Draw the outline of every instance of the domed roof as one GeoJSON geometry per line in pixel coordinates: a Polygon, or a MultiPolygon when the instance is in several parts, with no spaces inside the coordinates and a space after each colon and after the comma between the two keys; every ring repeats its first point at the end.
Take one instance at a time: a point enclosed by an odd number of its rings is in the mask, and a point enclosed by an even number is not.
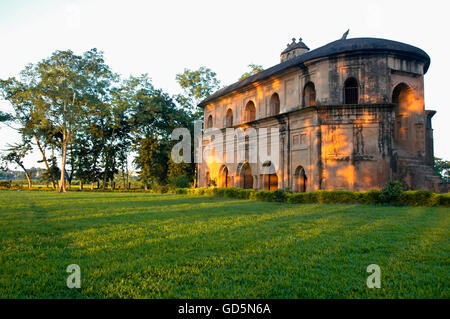
{"type": "Polygon", "coordinates": [[[420,49],[411,45],[395,41],[376,38],[355,38],[351,39],[343,39],[332,42],[308,53],[309,57],[303,56],[308,59],[302,62],[316,58],[354,52],[363,51],[375,52],[378,51],[386,51],[414,57],[425,62],[424,73],[426,73],[430,64],[430,58],[427,53],[420,49]]]}
{"type": "Polygon", "coordinates": [[[299,66],[305,62],[321,58],[335,56],[340,54],[357,53],[370,53],[383,52],[394,53],[411,57],[424,62],[424,73],[426,73],[430,64],[430,58],[426,52],[416,47],[400,42],[390,40],[375,38],[354,38],[352,39],[343,39],[335,41],[291,59],[283,62],[240,81],[224,88],[216,92],[201,102],[198,106],[203,107],[209,102],[217,98],[250,84],[267,78],[282,72],[293,67],[299,66]]]}

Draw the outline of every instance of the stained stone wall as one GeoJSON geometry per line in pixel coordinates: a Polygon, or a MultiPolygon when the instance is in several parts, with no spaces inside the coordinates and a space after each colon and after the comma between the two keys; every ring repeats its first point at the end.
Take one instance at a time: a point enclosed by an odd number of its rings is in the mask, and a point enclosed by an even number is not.
{"type": "MultiPolygon", "coordinates": [[[[276,128],[280,130],[279,143],[280,160],[278,164],[266,168],[259,157],[257,163],[234,162],[226,163],[225,153],[222,160],[207,160],[198,165],[198,182],[201,187],[210,185],[242,187],[251,183],[254,189],[266,188],[265,175],[273,175],[270,180],[278,183],[278,188],[301,191],[304,183],[306,191],[342,189],[362,191],[382,188],[389,180],[401,180],[409,189],[430,189],[438,191],[443,187],[432,170],[433,144],[431,121],[434,111],[426,111],[423,96],[423,83],[424,63],[402,55],[375,53],[345,54],[306,62],[300,67],[293,67],[284,72],[225,95],[210,102],[204,109],[205,121],[212,114],[214,127],[226,132],[227,125],[232,128],[276,128]],[[345,104],[345,81],[351,77],[357,80],[358,104],[345,104]],[[304,95],[307,83],[312,83],[315,90],[315,103],[306,106],[304,95]],[[255,121],[248,122],[244,115],[246,106],[251,100],[257,109],[255,121]],[[275,93],[279,99],[279,114],[273,114],[273,99],[275,93]],[[231,126],[225,116],[230,109],[233,116],[231,126]]],[[[203,149],[209,143],[204,140],[203,149]]]]}

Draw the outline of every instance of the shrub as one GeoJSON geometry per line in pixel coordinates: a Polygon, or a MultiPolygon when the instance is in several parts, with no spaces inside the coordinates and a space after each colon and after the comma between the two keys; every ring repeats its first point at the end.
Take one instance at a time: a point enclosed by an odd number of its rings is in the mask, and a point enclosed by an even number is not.
{"type": "Polygon", "coordinates": [[[254,193],[253,196],[255,200],[266,201],[268,201],[267,202],[271,200],[271,192],[269,191],[258,191],[254,193]]]}
{"type": "Polygon", "coordinates": [[[256,191],[252,189],[243,189],[239,191],[239,197],[237,198],[244,199],[250,199],[256,191]]]}
{"type": "Polygon", "coordinates": [[[188,194],[189,189],[185,188],[178,188],[174,190],[175,194],[188,194]]]}
{"type": "Polygon", "coordinates": [[[450,193],[446,193],[444,194],[436,194],[436,199],[437,205],[443,206],[450,207],[450,193]]]}
{"type": "Polygon", "coordinates": [[[154,193],[158,193],[163,194],[168,192],[168,187],[165,185],[153,184],[151,187],[151,192],[154,193]]]}
{"type": "Polygon", "coordinates": [[[271,195],[270,201],[277,202],[286,202],[287,196],[286,197],[286,192],[283,190],[276,190],[272,192],[271,193],[272,197],[271,195]]]}
{"type": "Polygon", "coordinates": [[[188,188],[190,185],[190,180],[187,176],[181,175],[180,176],[176,176],[171,178],[169,181],[169,183],[170,187],[177,188],[188,188]]]}
{"type": "Polygon", "coordinates": [[[395,181],[391,181],[381,190],[380,195],[380,201],[383,203],[395,203],[399,198],[403,191],[403,185],[399,182],[395,181]]]}
{"type": "Polygon", "coordinates": [[[294,204],[306,203],[306,194],[308,193],[290,193],[286,194],[287,199],[287,203],[294,204]]]}
{"type": "Polygon", "coordinates": [[[380,195],[381,192],[377,190],[371,190],[369,191],[360,193],[360,202],[363,204],[373,204],[371,205],[377,204],[381,204],[380,195]]]}
{"type": "Polygon", "coordinates": [[[9,188],[10,186],[10,182],[7,180],[3,180],[1,181],[0,182],[0,188],[9,188]]]}
{"type": "Polygon", "coordinates": [[[434,206],[438,205],[438,199],[435,193],[430,191],[420,190],[415,191],[407,191],[400,194],[395,203],[398,204],[408,206],[434,206]]]}
{"type": "Polygon", "coordinates": [[[360,196],[359,197],[359,193],[355,192],[340,190],[336,190],[334,191],[317,191],[317,201],[320,203],[330,204],[343,203],[354,203],[358,201],[360,196]]]}

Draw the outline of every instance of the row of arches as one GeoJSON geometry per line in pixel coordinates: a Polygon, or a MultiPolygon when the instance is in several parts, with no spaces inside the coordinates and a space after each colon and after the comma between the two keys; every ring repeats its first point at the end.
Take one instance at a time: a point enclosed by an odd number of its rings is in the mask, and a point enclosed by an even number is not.
{"type": "MultiPolygon", "coordinates": [[[[357,79],[353,77],[350,77],[345,80],[343,90],[343,101],[345,105],[358,104],[359,102],[359,85],[357,79]]],[[[313,106],[317,105],[316,98],[316,90],[314,82],[307,82],[304,87],[302,97],[302,106],[305,107],[313,106]]],[[[280,98],[278,93],[273,93],[270,99],[267,115],[271,117],[280,113],[280,98]]],[[[256,107],[254,102],[250,100],[247,103],[244,108],[244,122],[250,122],[256,120],[256,107]]],[[[397,105],[402,98],[399,92],[410,92],[412,89],[403,83],[395,88],[391,102],[397,105]]],[[[229,127],[233,126],[233,112],[231,108],[229,108],[226,113],[225,120],[225,126],[229,127]]],[[[210,114],[206,123],[206,128],[213,128],[213,118],[210,114]]],[[[402,94],[402,96],[406,94],[402,94]]]]}
{"type": "MultiPolygon", "coordinates": [[[[254,188],[254,178],[250,164],[246,162],[238,167],[236,176],[235,185],[245,189],[250,189],[254,188]]],[[[227,167],[224,165],[219,169],[219,174],[217,179],[217,183],[212,181],[209,172],[206,173],[206,182],[207,186],[217,186],[223,188],[231,187],[231,178],[230,173],[227,167]]],[[[298,166],[295,171],[292,190],[295,192],[307,192],[307,178],[305,170],[302,166],[298,166]]],[[[261,174],[262,182],[262,189],[272,191],[279,189],[279,180],[277,174],[273,173],[269,173],[265,174],[261,174]]]]}
{"type": "MultiPolygon", "coordinates": [[[[305,86],[303,92],[303,106],[312,106],[316,105],[316,93],[314,83],[308,82],[305,86]]],[[[274,116],[280,113],[280,98],[278,93],[273,93],[269,101],[267,116],[274,116]]],[[[244,122],[251,122],[256,120],[256,107],[254,102],[250,100],[247,103],[244,108],[244,122]]],[[[226,112],[225,119],[225,126],[229,127],[233,126],[233,112],[230,107],[226,112]]],[[[210,114],[206,122],[206,128],[213,128],[213,116],[210,114]]]]}

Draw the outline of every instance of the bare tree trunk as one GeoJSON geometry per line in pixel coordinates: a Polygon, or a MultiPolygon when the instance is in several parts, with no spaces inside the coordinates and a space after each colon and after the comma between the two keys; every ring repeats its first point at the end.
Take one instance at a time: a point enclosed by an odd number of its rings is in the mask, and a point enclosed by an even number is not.
{"type": "Polygon", "coordinates": [[[66,132],[64,129],[63,136],[63,148],[62,155],[61,174],[59,190],[60,194],[62,192],[66,193],[65,176],[65,166],[66,160],[67,146],[70,135],[70,131],[66,132]],[[67,133],[67,137],[66,135],[67,133]]]}
{"type": "Polygon", "coordinates": [[[80,190],[83,190],[83,183],[81,179],[80,178],[79,184],[80,182],[80,190]]]}
{"type": "Polygon", "coordinates": [[[105,170],[103,181],[102,190],[105,190],[106,188],[107,181],[106,178],[106,167],[105,170]]]}
{"type": "Polygon", "coordinates": [[[52,174],[51,173],[49,165],[44,151],[37,136],[38,135],[34,135],[38,148],[40,151],[42,155],[43,159],[44,162],[52,184],[52,188],[54,189],[56,188],[55,181],[52,174]]]}
{"type": "Polygon", "coordinates": [[[28,184],[28,189],[31,189],[32,187],[31,179],[29,174],[28,172],[24,173],[26,174],[26,176],[28,184]]]}
{"type": "Polygon", "coordinates": [[[16,162],[23,170],[27,179],[28,187],[28,189],[31,189],[32,186],[31,177],[29,173],[26,169],[22,164],[20,161],[16,161],[16,162]]]}

